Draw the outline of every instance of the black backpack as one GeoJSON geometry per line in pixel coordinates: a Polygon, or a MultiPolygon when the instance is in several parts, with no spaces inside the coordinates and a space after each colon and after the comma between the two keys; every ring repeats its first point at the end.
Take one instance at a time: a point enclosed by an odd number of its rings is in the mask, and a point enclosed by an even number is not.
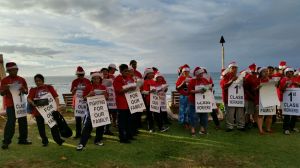
{"type": "Polygon", "coordinates": [[[52,115],[54,119],[57,123],[57,125],[59,129],[59,131],[62,137],[67,138],[71,137],[72,135],[72,131],[71,129],[66,122],[63,116],[57,111],[53,111],[52,114],[52,115]]]}

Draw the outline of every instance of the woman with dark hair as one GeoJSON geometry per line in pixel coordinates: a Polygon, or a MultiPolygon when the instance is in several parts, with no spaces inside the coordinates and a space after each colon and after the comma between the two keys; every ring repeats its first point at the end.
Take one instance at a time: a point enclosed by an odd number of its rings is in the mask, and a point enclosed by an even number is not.
{"type": "MultiPolygon", "coordinates": [[[[47,94],[50,93],[53,97],[55,101],[56,105],[56,107],[59,107],[59,100],[58,95],[54,88],[50,85],[44,84],[44,79],[43,75],[39,74],[38,74],[34,76],[34,80],[37,87],[29,89],[29,94],[27,99],[29,104],[32,106],[32,114],[35,118],[37,123],[38,130],[41,138],[42,138],[42,142],[43,146],[47,146],[49,142],[45,131],[45,121],[44,119],[37,109],[37,104],[35,104],[34,100],[38,99],[47,94]]],[[[51,128],[51,133],[54,140],[58,145],[63,145],[61,144],[65,141],[61,138],[59,131],[58,126],[56,125],[51,128]]],[[[55,109],[56,112],[59,109],[55,109]]]]}

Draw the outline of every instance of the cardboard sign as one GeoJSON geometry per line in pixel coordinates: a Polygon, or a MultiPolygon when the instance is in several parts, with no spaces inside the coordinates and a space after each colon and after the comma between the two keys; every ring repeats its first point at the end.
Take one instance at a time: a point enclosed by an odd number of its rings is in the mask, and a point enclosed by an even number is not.
{"type": "Polygon", "coordinates": [[[216,102],[214,95],[212,91],[209,91],[211,92],[207,92],[210,94],[212,106],[213,109],[217,109],[218,108],[216,102]]]}
{"type": "Polygon", "coordinates": [[[276,89],[275,82],[268,82],[266,83],[262,83],[260,89],[259,88],[259,93],[260,97],[259,98],[261,102],[262,107],[264,108],[278,105],[279,107],[280,103],[280,102],[277,95],[277,91],[276,89]]]}
{"type": "Polygon", "coordinates": [[[74,113],[75,117],[84,117],[87,111],[87,104],[85,100],[83,98],[83,91],[81,90],[77,90],[76,93],[75,102],[75,106],[74,113]]]}
{"type": "Polygon", "coordinates": [[[300,116],[300,88],[287,88],[285,92],[283,93],[283,97],[282,108],[283,110],[282,114],[285,115],[291,115],[300,116]]]}
{"type": "Polygon", "coordinates": [[[100,126],[107,125],[111,123],[108,110],[107,104],[104,95],[96,95],[98,96],[87,97],[87,102],[90,114],[92,124],[93,128],[99,127],[100,126]]]}
{"type": "Polygon", "coordinates": [[[159,92],[160,101],[160,105],[161,111],[166,112],[167,110],[167,106],[166,93],[164,92],[159,92]]]}
{"type": "MultiPolygon", "coordinates": [[[[150,111],[160,113],[160,104],[161,106],[160,98],[157,92],[153,92],[155,93],[150,93],[150,111]]],[[[150,90],[156,89],[156,87],[152,87],[151,85],[150,90]]]]}
{"type": "MultiPolygon", "coordinates": [[[[139,90],[138,89],[136,90],[125,93],[125,95],[129,108],[129,109],[132,114],[138,112],[144,112],[142,111],[146,109],[146,108],[141,94],[139,90]]],[[[130,84],[123,86],[123,88],[127,88],[133,86],[137,86],[133,83],[131,84],[130,84]]]]}
{"type": "Polygon", "coordinates": [[[45,106],[37,106],[36,108],[40,114],[41,114],[45,121],[48,125],[51,128],[57,124],[55,120],[53,119],[52,112],[57,110],[57,106],[55,100],[51,94],[49,93],[46,94],[40,97],[40,99],[47,99],[49,100],[49,104],[45,106]]]}
{"type": "MultiPolygon", "coordinates": [[[[202,93],[196,93],[195,96],[195,103],[196,113],[208,113],[212,112],[212,99],[211,95],[212,95],[210,90],[205,91],[202,95],[202,93]]],[[[203,85],[196,85],[195,87],[195,91],[197,91],[203,88],[203,85]]]]}
{"type": "Polygon", "coordinates": [[[260,100],[259,109],[259,115],[276,115],[276,106],[264,107],[262,105],[260,100]]]}
{"type": "Polygon", "coordinates": [[[228,106],[231,107],[244,107],[245,100],[244,99],[244,89],[242,84],[240,83],[236,83],[234,82],[228,89],[228,106]]]}
{"type": "Polygon", "coordinates": [[[107,87],[107,89],[109,96],[107,102],[109,110],[110,109],[117,109],[116,101],[116,97],[114,88],[112,87],[107,87]]]}
{"type": "Polygon", "coordinates": [[[27,101],[24,94],[21,94],[19,88],[20,90],[21,85],[17,83],[15,83],[10,85],[9,89],[11,93],[13,100],[14,104],[15,114],[16,118],[19,118],[27,116],[27,101]]]}

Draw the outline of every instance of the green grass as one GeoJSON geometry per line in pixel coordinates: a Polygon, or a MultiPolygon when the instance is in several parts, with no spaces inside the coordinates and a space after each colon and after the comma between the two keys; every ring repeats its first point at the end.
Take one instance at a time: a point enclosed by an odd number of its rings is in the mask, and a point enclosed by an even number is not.
{"type": "MultiPolygon", "coordinates": [[[[75,167],[158,167],[257,167],[299,167],[300,163],[300,134],[293,133],[289,136],[283,135],[281,131],[282,124],[275,124],[274,129],[276,132],[270,135],[260,136],[255,129],[245,132],[241,132],[236,130],[228,133],[223,130],[214,130],[213,123],[210,123],[209,131],[209,135],[192,137],[190,136],[188,131],[184,129],[174,121],[169,131],[165,133],[149,133],[145,130],[141,130],[141,134],[130,144],[120,144],[116,136],[105,136],[104,146],[100,147],[93,144],[93,136],[89,141],[85,150],[78,153],[75,148],[79,140],[67,139],[63,146],[59,146],[52,142],[48,147],[42,147],[40,139],[35,125],[29,126],[29,137],[34,143],[29,146],[22,146],[17,144],[18,133],[17,128],[13,141],[8,150],[0,150],[0,167],[75,167]]],[[[0,136],[3,137],[3,123],[0,123],[0,136]]],[[[47,127],[47,135],[51,140],[49,130],[47,127]]],[[[113,130],[115,134],[117,130],[113,130]]]]}

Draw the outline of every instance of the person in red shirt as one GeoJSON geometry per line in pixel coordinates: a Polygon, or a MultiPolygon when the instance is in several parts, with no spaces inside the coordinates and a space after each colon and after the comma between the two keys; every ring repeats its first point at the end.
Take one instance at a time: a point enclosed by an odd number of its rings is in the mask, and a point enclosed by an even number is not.
{"type": "Polygon", "coordinates": [[[134,139],[133,136],[132,121],[132,117],[126,100],[125,93],[129,92],[130,91],[136,90],[136,87],[122,88],[126,85],[134,82],[133,78],[131,77],[130,76],[130,72],[128,69],[128,65],[122,63],[119,67],[120,75],[117,76],[114,81],[113,84],[115,90],[116,96],[116,100],[118,112],[118,123],[119,137],[120,143],[130,143],[130,140],[134,139]]]}
{"type": "Polygon", "coordinates": [[[187,92],[188,85],[191,79],[192,79],[189,74],[190,70],[189,66],[187,65],[183,65],[185,66],[181,67],[181,74],[178,78],[176,82],[176,90],[180,93],[179,104],[179,111],[178,120],[179,124],[183,124],[186,129],[190,128],[189,127],[188,108],[188,90],[187,92]]]}
{"type": "MultiPolygon", "coordinates": [[[[49,142],[45,131],[45,123],[44,119],[41,115],[36,108],[37,105],[34,102],[34,100],[38,99],[42,96],[49,93],[52,95],[55,100],[57,107],[59,107],[59,100],[57,92],[54,90],[53,86],[44,84],[44,76],[40,74],[38,74],[34,76],[34,80],[37,87],[32,88],[29,90],[29,94],[27,98],[29,104],[31,105],[32,109],[32,115],[35,117],[39,133],[42,140],[42,142],[43,146],[47,146],[49,142]]],[[[56,125],[51,128],[51,133],[54,140],[58,145],[63,145],[61,144],[65,141],[60,137],[59,129],[57,125],[56,125]]],[[[58,112],[58,109],[54,110],[58,112]]]]}
{"type": "Polygon", "coordinates": [[[258,84],[258,80],[256,70],[256,64],[253,64],[249,66],[249,71],[251,72],[246,73],[244,80],[243,87],[244,85],[245,101],[245,116],[246,128],[249,128],[249,130],[252,126],[253,122],[256,122],[257,118],[255,114],[256,109],[255,102],[256,93],[257,93],[255,89],[257,88],[258,84]]]}
{"type": "MultiPolygon", "coordinates": [[[[85,76],[85,72],[83,68],[80,66],[78,66],[76,72],[77,77],[76,79],[72,81],[71,88],[71,90],[70,90],[73,95],[73,107],[75,107],[76,92],[81,93],[87,88],[85,87],[89,87],[91,84],[90,80],[84,77],[85,76]]],[[[80,138],[81,134],[82,126],[82,117],[78,116],[75,116],[76,134],[74,138],[75,139],[80,138]]]]}
{"type": "Polygon", "coordinates": [[[133,68],[134,72],[135,75],[133,76],[137,76],[135,77],[142,79],[143,77],[141,73],[137,70],[137,61],[135,60],[131,60],[129,65],[133,68]]]}
{"type": "MultiPolygon", "coordinates": [[[[83,96],[85,100],[88,96],[89,97],[97,95],[104,95],[106,99],[108,98],[108,94],[105,86],[103,85],[102,84],[102,78],[100,73],[98,72],[92,72],[91,75],[92,81],[92,85],[87,86],[84,90],[83,92],[83,96]]],[[[92,125],[92,123],[89,111],[88,110],[88,114],[86,118],[85,119],[84,125],[82,131],[82,135],[80,139],[80,142],[76,149],[79,151],[83,150],[87,143],[93,128],[92,125]]],[[[104,126],[101,126],[96,128],[96,136],[94,142],[94,144],[99,146],[103,146],[105,144],[102,142],[104,131],[104,126]]]]}
{"type": "Polygon", "coordinates": [[[163,132],[167,130],[168,129],[167,127],[163,127],[163,124],[161,118],[161,113],[158,113],[150,111],[150,94],[156,92],[157,92],[156,89],[157,84],[156,83],[154,80],[154,72],[152,68],[147,68],[144,73],[144,83],[142,91],[143,96],[146,107],[146,111],[148,126],[149,132],[153,132],[154,130],[154,121],[155,120],[160,131],[163,132]],[[155,88],[151,90],[151,87],[153,87],[155,88]],[[154,120],[152,119],[154,118],[154,120]]]}
{"type": "Polygon", "coordinates": [[[228,67],[223,73],[223,77],[220,82],[220,84],[222,91],[222,98],[225,106],[226,114],[226,128],[227,126],[226,132],[229,132],[233,130],[235,124],[234,123],[235,120],[237,124],[237,128],[241,131],[245,131],[244,125],[245,127],[245,121],[244,108],[240,107],[229,107],[228,104],[228,89],[231,85],[232,83],[238,79],[237,73],[237,69],[238,69],[237,65],[235,62],[231,62],[228,67]]]}
{"type": "MultiPolygon", "coordinates": [[[[265,68],[263,67],[259,69],[259,75],[258,80],[259,84],[257,88],[256,86],[256,93],[257,93],[255,97],[255,103],[257,107],[257,113],[260,113],[258,112],[259,108],[259,89],[262,83],[266,83],[269,82],[270,78],[268,72],[269,68],[265,68]]],[[[271,124],[272,126],[272,115],[262,116],[264,115],[258,115],[257,121],[258,129],[259,127],[259,132],[261,135],[265,134],[265,130],[264,132],[263,127],[264,118],[265,116],[266,126],[266,132],[271,133],[272,133],[271,124]]]]}
{"type": "MultiPolygon", "coordinates": [[[[20,94],[27,94],[28,92],[28,88],[25,79],[17,75],[18,73],[18,68],[16,63],[14,62],[8,62],[6,65],[6,69],[9,75],[1,80],[0,93],[2,97],[3,95],[3,100],[5,103],[7,119],[6,124],[4,130],[4,138],[3,142],[2,149],[8,149],[9,144],[11,143],[11,138],[12,140],[15,130],[15,124],[16,118],[14,104],[11,92],[10,91],[10,86],[13,85],[19,85],[20,94]]],[[[28,137],[27,116],[18,118],[19,128],[19,144],[23,144],[27,145],[32,143],[31,141],[27,140],[28,137]]]]}
{"type": "Polygon", "coordinates": [[[114,80],[115,76],[115,72],[118,71],[115,64],[109,64],[108,68],[109,78],[114,80]]]}
{"type": "MultiPolygon", "coordinates": [[[[292,68],[286,68],[284,72],[285,73],[285,77],[281,78],[283,79],[281,80],[278,88],[280,89],[280,92],[279,99],[282,104],[283,98],[283,94],[287,88],[299,88],[300,86],[297,82],[294,77],[294,69],[292,68]]],[[[285,115],[283,117],[283,132],[285,135],[289,135],[290,133],[290,131],[299,132],[299,131],[295,126],[297,118],[297,116],[285,115]]]]}
{"type": "Polygon", "coordinates": [[[198,115],[197,117],[195,106],[195,94],[200,93],[205,93],[206,91],[205,89],[197,90],[194,88],[199,85],[209,86],[211,90],[211,85],[210,81],[209,81],[203,77],[204,69],[199,68],[201,67],[196,67],[194,70],[194,74],[195,78],[193,78],[190,82],[188,86],[188,91],[189,95],[188,97],[189,107],[189,111],[190,121],[189,121],[191,128],[191,132],[192,136],[195,136],[195,127],[198,121],[198,116],[200,119],[200,129],[199,134],[207,134],[208,122],[208,113],[198,113],[198,115]]]}

